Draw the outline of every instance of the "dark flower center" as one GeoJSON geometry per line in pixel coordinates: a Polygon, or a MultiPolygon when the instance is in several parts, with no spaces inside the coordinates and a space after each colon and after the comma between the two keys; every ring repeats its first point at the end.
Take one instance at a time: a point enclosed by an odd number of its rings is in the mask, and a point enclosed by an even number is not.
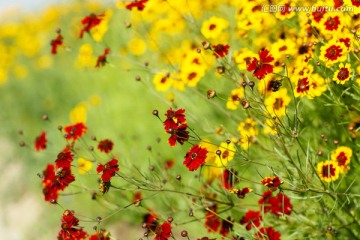
{"type": "Polygon", "coordinates": [[[209,27],[209,30],[212,30],[216,28],[216,25],[215,24],[211,24],[209,27]]]}
{"type": "Polygon", "coordinates": [[[341,80],[346,80],[349,76],[349,70],[346,68],[341,68],[337,76],[338,79],[341,80]]]}
{"type": "Polygon", "coordinates": [[[330,178],[330,177],[335,175],[335,169],[332,165],[332,164],[328,165],[324,165],[322,169],[322,175],[325,177],[330,178]]]}
{"type": "Polygon", "coordinates": [[[343,152],[342,152],[337,156],[336,160],[337,159],[339,167],[340,166],[344,166],[347,160],[347,157],[345,153],[343,152]]]}

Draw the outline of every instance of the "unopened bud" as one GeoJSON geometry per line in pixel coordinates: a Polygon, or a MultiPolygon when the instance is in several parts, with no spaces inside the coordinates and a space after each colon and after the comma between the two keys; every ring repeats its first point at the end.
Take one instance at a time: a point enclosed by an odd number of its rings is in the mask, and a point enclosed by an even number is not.
{"type": "Polygon", "coordinates": [[[210,99],[214,98],[216,95],[216,91],[214,90],[208,90],[207,93],[207,98],[210,99]]]}
{"type": "Polygon", "coordinates": [[[210,43],[208,41],[204,41],[203,40],[202,45],[205,50],[210,48],[210,43]]]}

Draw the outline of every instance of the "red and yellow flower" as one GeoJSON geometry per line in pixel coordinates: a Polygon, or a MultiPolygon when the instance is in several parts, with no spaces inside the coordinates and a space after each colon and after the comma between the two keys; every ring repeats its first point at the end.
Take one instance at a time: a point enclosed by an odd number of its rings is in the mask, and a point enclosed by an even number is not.
{"type": "Polygon", "coordinates": [[[339,146],[331,155],[331,160],[336,163],[339,169],[340,173],[344,174],[345,173],[351,168],[349,167],[352,155],[352,149],[348,147],[344,146],[339,146]]]}
{"type": "Polygon", "coordinates": [[[340,169],[337,162],[331,160],[327,160],[325,161],[319,162],[317,165],[317,171],[318,175],[322,181],[327,182],[331,182],[337,180],[339,177],[340,169]]]}
{"type": "Polygon", "coordinates": [[[349,63],[343,64],[345,63],[340,63],[339,65],[339,69],[334,73],[333,80],[337,82],[336,83],[340,84],[344,84],[345,82],[349,81],[350,78],[352,74],[351,65],[349,63]]]}

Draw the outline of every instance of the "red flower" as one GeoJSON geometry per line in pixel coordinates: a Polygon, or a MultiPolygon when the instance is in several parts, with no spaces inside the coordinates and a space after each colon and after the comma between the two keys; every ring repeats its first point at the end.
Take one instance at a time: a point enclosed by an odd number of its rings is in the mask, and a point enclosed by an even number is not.
{"type": "Polygon", "coordinates": [[[106,140],[101,140],[98,144],[98,149],[102,152],[108,153],[112,150],[113,146],[114,145],[112,141],[108,139],[104,139],[106,140]]]}
{"type": "Polygon", "coordinates": [[[156,230],[155,228],[155,233],[156,235],[155,240],[169,240],[167,239],[171,237],[171,225],[170,223],[165,221],[161,226],[157,226],[156,230]]]}
{"type": "Polygon", "coordinates": [[[230,233],[231,230],[232,232],[233,226],[233,220],[229,217],[225,220],[224,218],[222,221],[221,225],[220,234],[225,237],[226,236],[230,233]]]}
{"type": "Polygon", "coordinates": [[[254,226],[259,227],[262,220],[262,215],[261,217],[260,211],[247,210],[246,215],[242,217],[241,221],[240,219],[240,224],[246,224],[246,230],[248,230],[249,231],[252,227],[252,225],[256,225],[254,226]]]}
{"type": "Polygon", "coordinates": [[[94,27],[100,24],[104,15],[104,14],[97,15],[93,14],[91,14],[87,16],[80,22],[84,25],[85,25],[81,30],[79,36],[81,39],[83,36],[84,32],[88,32],[94,27]]]}
{"type": "Polygon", "coordinates": [[[172,148],[173,147],[176,145],[176,142],[179,142],[179,144],[183,145],[183,143],[189,139],[189,133],[187,130],[187,124],[183,124],[179,126],[177,126],[174,128],[169,128],[168,133],[172,134],[171,135],[168,140],[168,142],[172,148]]]}
{"type": "Polygon", "coordinates": [[[210,211],[207,212],[205,216],[206,220],[205,225],[208,229],[209,232],[214,231],[212,232],[217,232],[218,229],[221,223],[219,219],[219,218],[216,213],[217,211],[217,205],[213,205],[215,206],[210,207],[210,211]]]}
{"type": "Polygon", "coordinates": [[[266,227],[268,228],[261,227],[257,233],[256,232],[255,239],[258,240],[280,240],[281,235],[280,233],[275,231],[272,227],[266,227]]]}
{"type": "Polygon", "coordinates": [[[91,236],[90,236],[89,240],[110,240],[110,233],[103,229],[101,229],[100,232],[97,232],[91,236]]]}
{"type": "Polygon", "coordinates": [[[340,21],[338,16],[334,16],[336,17],[328,17],[325,23],[324,24],[326,29],[330,31],[335,30],[337,30],[340,24],[340,21]]]}
{"type": "Polygon", "coordinates": [[[219,45],[214,45],[213,48],[215,53],[213,55],[217,58],[221,57],[222,58],[229,53],[228,52],[228,51],[230,47],[229,45],[217,44],[219,45]]]}
{"type": "Polygon", "coordinates": [[[112,177],[114,176],[117,171],[119,171],[118,164],[118,160],[114,159],[112,159],[112,160],[105,164],[106,165],[99,164],[97,168],[97,173],[103,172],[101,179],[105,182],[109,182],[112,177]]]}
{"type": "Polygon", "coordinates": [[[189,150],[190,151],[186,153],[184,162],[182,163],[191,171],[192,171],[196,170],[205,163],[205,160],[208,152],[206,148],[202,148],[198,146],[200,145],[195,145],[189,150]]]}
{"type": "Polygon", "coordinates": [[[275,177],[266,177],[260,182],[265,186],[266,186],[270,188],[270,190],[277,190],[275,189],[283,183],[278,176],[273,176],[275,177]]]}
{"type": "Polygon", "coordinates": [[[88,235],[87,233],[82,230],[82,228],[74,228],[79,225],[78,224],[79,220],[74,216],[74,212],[73,211],[65,210],[62,217],[61,222],[62,222],[61,227],[62,228],[59,233],[58,236],[58,240],[81,240],[85,239],[88,235]]]}
{"type": "Polygon", "coordinates": [[[107,48],[104,50],[104,54],[100,55],[97,60],[96,66],[94,67],[100,67],[104,66],[107,62],[106,56],[107,58],[107,56],[110,52],[110,48],[107,48]]]}
{"type": "Polygon", "coordinates": [[[134,0],[134,1],[126,5],[126,8],[129,10],[133,10],[131,9],[135,7],[140,11],[142,11],[145,7],[144,3],[148,2],[148,0],[134,0]]]}
{"type": "Polygon", "coordinates": [[[167,160],[164,165],[164,169],[167,170],[171,168],[175,163],[174,160],[167,160]]]}
{"type": "Polygon", "coordinates": [[[186,122],[186,117],[184,113],[185,111],[185,109],[180,109],[175,111],[171,108],[166,112],[165,116],[168,118],[164,121],[164,127],[167,132],[168,132],[171,127],[173,129],[182,124],[186,122]]]}
{"type": "Polygon", "coordinates": [[[256,59],[258,58],[253,58],[253,59],[247,66],[247,70],[250,71],[254,71],[253,75],[259,79],[260,80],[264,78],[268,73],[272,73],[273,72],[273,68],[274,66],[270,64],[274,59],[269,53],[269,50],[265,49],[266,50],[262,50],[259,52],[259,56],[260,60],[256,59]]]}
{"type": "Polygon", "coordinates": [[[50,201],[55,200],[55,202],[58,198],[59,187],[55,184],[55,177],[56,179],[55,172],[55,168],[53,164],[48,164],[46,168],[43,172],[43,179],[42,184],[44,188],[43,187],[43,192],[45,199],[45,201],[50,201]]]}
{"type": "Polygon", "coordinates": [[[312,14],[314,18],[314,20],[318,23],[319,23],[321,19],[322,19],[324,15],[327,11],[326,12],[326,8],[322,7],[318,7],[317,6],[316,11],[312,12],[312,14]]]}
{"type": "Polygon", "coordinates": [[[308,77],[304,77],[306,78],[299,79],[298,82],[297,87],[296,89],[297,93],[303,93],[309,91],[310,87],[310,83],[309,82],[308,77]]]}
{"type": "Polygon", "coordinates": [[[331,45],[330,47],[326,49],[326,52],[324,56],[328,59],[333,61],[338,59],[338,58],[342,56],[342,50],[340,46],[336,45],[331,45]]]}
{"type": "Polygon", "coordinates": [[[74,156],[70,151],[66,151],[66,150],[62,152],[61,152],[57,155],[57,159],[55,161],[57,169],[58,168],[70,167],[73,160],[73,156],[74,156]]]}
{"type": "Polygon", "coordinates": [[[262,198],[257,202],[262,205],[264,209],[264,212],[269,212],[277,216],[278,217],[284,214],[286,215],[290,215],[293,207],[292,206],[290,202],[290,199],[285,195],[281,193],[280,193],[275,197],[272,196],[272,192],[269,190],[265,192],[264,191],[262,198]]]}
{"type": "Polygon", "coordinates": [[[143,220],[144,219],[143,223],[145,224],[147,229],[152,231],[156,231],[155,230],[158,225],[157,218],[156,214],[152,213],[153,214],[148,214],[144,215],[144,216],[143,220]]]}
{"type": "Polygon", "coordinates": [[[59,46],[63,45],[63,36],[59,33],[57,37],[58,38],[56,38],[52,40],[51,39],[50,45],[52,46],[51,53],[52,54],[56,54],[57,52],[58,45],[59,46]]]}
{"type": "Polygon", "coordinates": [[[235,193],[238,197],[238,198],[242,199],[245,198],[246,194],[247,194],[253,191],[251,190],[253,189],[251,189],[247,187],[244,188],[240,190],[238,189],[234,189],[230,190],[231,193],[235,193]]]}
{"type": "Polygon", "coordinates": [[[69,167],[65,167],[63,168],[58,168],[56,171],[56,175],[55,173],[56,179],[56,184],[60,190],[64,190],[71,182],[75,181],[75,177],[72,175],[71,168],[69,167]]]}
{"type": "Polygon", "coordinates": [[[79,138],[83,136],[86,132],[87,131],[87,127],[82,123],[76,123],[78,124],[70,125],[65,127],[64,130],[66,134],[66,138],[67,140],[71,140],[75,141],[79,138]]]}
{"type": "Polygon", "coordinates": [[[38,137],[36,137],[34,145],[35,146],[35,150],[38,151],[45,150],[46,148],[47,139],[46,138],[46,132],[42,132],[38,137]]]}

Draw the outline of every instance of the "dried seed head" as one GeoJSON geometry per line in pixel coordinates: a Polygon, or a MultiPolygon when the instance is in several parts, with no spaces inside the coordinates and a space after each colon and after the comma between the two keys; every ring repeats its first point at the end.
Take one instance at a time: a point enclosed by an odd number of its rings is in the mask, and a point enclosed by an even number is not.
{"type": "Polygon", "coordinates": [[[178,174],[176,177],[177,180],[181,180],[181,175],[178,174]]]}
{"type": "Polygon", "coordinates": [[[126,28],[130,28],[131,26],[131,22],[127,20],[126,21],[125,19],[124,24],[126,28]]]}
{"type": "Polygon", "coordinates": [[[150,151],[152,150],[152,148],[149,144],[149,146],[147,146],[147,150],[150,151]]]}
{"type": "Polygon", "coordinates": [[[137,75],[135,78],[136,81],[140,81],[141,79],[141,77],[137,75]]]}
{"type": "Polygon", "coordinates": [[[231,143],[231,140],[227,139],[229,140],[226,140],[226,143],[229,144],[231,143]]]}
{"type": "Polygon", "coordinates": [[[359,53],[359,49],[355,48],[357,49],[354,49],[354,53],[357,53],[355,54],[359,53]]]}
{"type": "Polygon", "coordinates": [[[254,85],[255,87],[255,82],[251,81],[247,84],[253,89],[254,85]]]}
{"type": "Polygon", "coordinates": [[[242,105],[244,109],[248,109],[250,106],[249,102],[243,99],[241,102],[242,105]]]}
{"type": "Polygon", "coordinates": [[[197,53],[201,53],[201,49],[199,48],[196,49],[197,53]]]}
{"type": "Polygon", "coordinates": [[[185,230],[184,229],[181,233],[182,238],[183,237],[187,237],[188,236],[188,232],[185,230]]]}
{"type": "Polygon", "coordinates": [[[45,114],[45,115],[42,116],[42,119],[45,121],[49,119],[48,117],[49,116],[45,114]]]}
{"type": "Polygon", "coordinates": [[[147,68],[149,66],[149,62],[145,62],[144,64],[147,68]]]}
{"type": "Polygon", "coordinates": [[[210,49],[210,43],[207,41],[203,41],[202,44],[203,47],[206,51],[206,49],[210,49]]]}
{"type": "Polygon", "coordinates": [[[321,138],[324,138],[325,136],[324,132],[323,134],[322,132],[320,135],[321,138]]]}
{"type": "Polygon", "coordinates": [[[247,82],[245,81],[244,81],[240,84],[245,88],[247,86],[247,82]]]}
{"type": "Polygon", "coordinates": [[[168,217],[167,220],[170,224],[173,220],[173,217],[168,217]]]}
{"type": "Polygon", "coordinates": [[[317,153],[318,156],[323,156],[323,153],[320,149],[317,153]]]}
{"type": "Polygon", "coordinates": [[[24,147],[26,145],[24,141],[20,141],[19,144],[20,147],[24,147]]]}
{"type": "Polygon", "coordinates": [[[89,151],[93,151],[94,149],[94,147],[93,146],[89,146],[88,149],[89,151]]]}
{"type": "Polygon", "coordinates": [[[221,150],[217,149],[219,150],[216,150],[216,155],[220,156],[221,154],[221,150]]]}
{"type": "Polygon", "coordinates": [[[225,68],[222,66],[218,66],[216,69],[219,74],[223,74],[225,72],[225,68]]]}
{"type": "Polygon", "coordinates": [[[96,141],[97,140],[96,136],[91,136],[91,140],[96,141]]]}
{"type": "Polygon", "coordinates": [[[335,140],[332,142],[336,145],[338,145],[339,144],[339,140],[335,140]]]}
{"type": "Polygon", "coordinates": [[[152,113],[153,115],[158,117],[158,109],[157,111],[156,109],[152,111],[152,113]]]}
{"type": "Polygon", "coordinates": [[[61,29],[59,28],[57,28],[55,32],[58,34],[60,34],[61,33],[61,29]]]}
{"type": "Polygon", "coordinates": [[[150,165],[149,168],[150,171],[154,171],[155,167],[152,165],[150,165]]]}
{"type": "Polygon", "coordinates": [[[62,126],[60,125],[56,128],[60,131],[62,131],[62,126]]]}
{"type": "Polygon", "coordinates": [[[19,130],[18,133],[19,135],[23,135],[24,134],[23,130],[19,130]]]}
{"type": "Polygon", "coordinates": [[[207,98],[210,99],[214,98],[216,95],[216,91],[214,90],[208,90],[207,93],[207,98]]]}
{"type": "Polygon", "coordinates": [[[97,221],[99,222],[103,220],[102,219],[101,217],[97,217],[96,220],[97,221]]]}

